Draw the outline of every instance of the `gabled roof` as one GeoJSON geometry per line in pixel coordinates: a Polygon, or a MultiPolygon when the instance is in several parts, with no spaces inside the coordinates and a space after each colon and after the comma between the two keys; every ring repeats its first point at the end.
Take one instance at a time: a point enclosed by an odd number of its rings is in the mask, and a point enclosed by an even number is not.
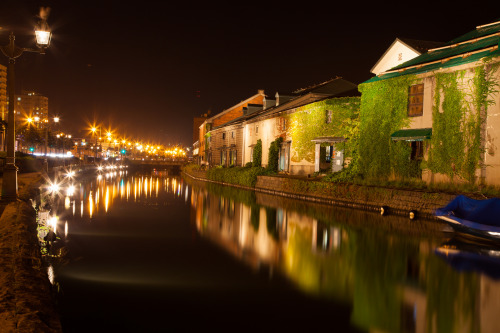
{"type": "Polygon", "coordinates": [[[274,114],[285,110],[294,108],[329,98],[336,97],[358,96],[360,95],[356,84],[345,80],[340,77],[336,77],[327,81],[308,87],[296,90],[291,94],[276,93],[282,96],[291,97],[284,102],[278,105],[274,105],[268,108],[254,111],[255,112],[248,113],[218,126],[213,127],[212,130],[227,126],[234,125],[261,116],[274,114]]]}
{"type": "Polygon", "coordinates": [[[391,68],[400,64],[402,59],[398,59],[396,63],[394,63],[394,60],[390,57],[394,57],[395,53],[399,53],[399,57],[402,57],[401,46],[407,49],[404,56],[405,60],[411,59],[423,53],[427,52],[428,49],[439,47],[446,44],[443,42],[426,41],[406,38],[396,38],[393,42],[371,69],[370,71],[376,75],[389,69],[387,66],[391,66],[391,68]]]}
{"type": "Polygon", "coordinates": [[[428,41],[411,39],[405,38],[398,38],[399,40],[417,52],[421,54],[426,52],[430,49],[436,48],[445,45],[445,43],[443,42],[428,41]]]}
{"type": "Polygon", "coordinates": [[[451,41],[440,47],[431,49],[417,57],[393,68],[365,82],[371,82],[403,75],[424,73],[433,70],[461,65],[462,64],[476,61],[487,56],[496,56],[500,55],[499,49],[500,33],[500,21],[485,25],[479,26],[474,30],[451,41]]]}
{"type": "Polygon", "coordinates": [[[213,121],[215,119],[220,117],[236,108],[249,103],[259,96],[265,97],[264,91],[262,90],[258,90],[257,94],[254,95],[230,107],[217,114],[206,120],[209,122],[213,121]]]}

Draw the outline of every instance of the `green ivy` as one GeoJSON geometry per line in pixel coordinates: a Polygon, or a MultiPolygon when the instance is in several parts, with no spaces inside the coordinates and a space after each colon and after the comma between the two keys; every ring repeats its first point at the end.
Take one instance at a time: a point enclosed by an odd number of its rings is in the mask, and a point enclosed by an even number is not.
{"type": "Polygon", "coordinates": [[[244,167],[230,167],[232,168],[215,167],[207,170],[206,175],[208,179],[219,182],[223,182],[238,185],[250,187],[254,187],[257,181],[257,176],[265,174],[265,169],[261,167],[254,167],[250,168],[244,167]]]}
{"type": "Polygon", "coordinates": [[[467,78],[468,71],[464,70],[448,73],[439,73],[435,75],[436,82],[434,94],[433,117],[433,133],[431,141],[432,146],[429,152],[428,167],[432,172],[445,174],[451,178],[458,177],[473,183],[476,181],[476,169],[483,167],[484,141],[484,128],[488,106],[494,104],[493,94],[498,93],[498,84],[494,76],[500,64],[491,65],[487,59],[484,64],[471,70],[472,78],[467,78]]]}
{"type": "Polygon", "coordinates": [[[446,73],[439,73],[435,75],[436,82],[435,87],[433,111],[433,133],[431,141],[432,148],[429,153],[428,164],[429,169],[433,172],[439,172],[448,175],[453,178],[455,174],[460,173],[463,168],[465,159],[464,152],[466,142],[464,135],[467,128],[475,127],[476,125],[469,123],[461,127],[467,113],[465,101],[465,94],[461,88],[458,81],[463,79],[464,70],[460,72],[446,73]]]}
{"type": "MultiPolygon", "coordinates": [[[[209,143],[209,138],[211,137],[211,133],[206,133],[205,136],[205,151],[208,151],[209,149],[210,144],[209,143]]],[[[208,123],[207,126],[209,125],[208,123]]]]}
{"type": "MultiPolygon", "coordinates": [[[[356,131],[359,118],[359,109],[360,97],[347,97],[343,98],[332,98],[298,107],[296,111],[286,116],[289,131],[293,145],[291,160],[295,162],[299,162],[303,160],[314,163],[315,144],[312,140],[318,137],[325,136],[330,136],[351,138],[356,131]],[[327,123],[328,110],[331,110],[331,121],[327,123]]],[[[345,156],[351,156],[349,142],[346,146],[345,156]]]]}
{"type": "Polygon", "coordinates": [[[401,147],[393,147],[390,135],[394,132],[409,125],[410,120],[407,115],[408,95],[408,90],[411,85],[416,83],[416,75],[409,75],[360,85],[358,90],[362,93],[361,102],[361,112],[359,132],[357,138],[357,152],[353,161],[357,172],[365,178],[388,178],[391,174],[410,169],[410,167],[401,165],[409,152],[401,147]]]}
{"type": "Polygon", "coordinates": [[[274,173],[278,172],[279,160],[279,155],[281,144],[284,138],[280,137],[270,143],[267,170],[274,173]]]}
{"type": "Polygon", "coordinates": [[[253,153],[253,166],[256,167],[261,167],[262,163],[262,143],[261,139],[258,139],[256,145],[254,146],[253,153]]]}

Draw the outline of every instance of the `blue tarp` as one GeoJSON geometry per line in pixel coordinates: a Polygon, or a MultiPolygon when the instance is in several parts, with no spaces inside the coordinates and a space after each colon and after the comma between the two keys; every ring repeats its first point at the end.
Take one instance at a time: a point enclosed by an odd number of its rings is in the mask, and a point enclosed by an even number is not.
{"type": "Polygon", "coordinates": [[[455,199],[450,202],[447,206],[437,209],[435,213],[436,216],[448,216],[453,218],[456,220],[468,221],[476,223],[498,227],[500,227],[500,198],[496,198],[481,200],[477,200],[469,198],[463,195],[458,195],[455,199]]]}

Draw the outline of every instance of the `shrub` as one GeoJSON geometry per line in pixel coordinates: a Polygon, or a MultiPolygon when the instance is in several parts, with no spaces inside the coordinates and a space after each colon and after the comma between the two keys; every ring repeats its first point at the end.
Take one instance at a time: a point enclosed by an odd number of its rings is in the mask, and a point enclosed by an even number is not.
{"type": "Polygon", "coordinates": [[[221,182],[250,187],[254,187],[257,181],[257,176],[265,174],[265,169],[261,167],[234,167],[232,168],[212,168],[207,171],[207,178],[214,181],[221,182]]]}
{"type": "Polygon", "coordinates": [[[280,145],[283,140],[280,136],[270,144],[269,151],[269,157],[267,169],[270,172],[274,173],[278,172],[279,161],[279,157],[280,145]]]}
{"type": "Polygon", "coordinates": [[[262,163],[262,143],[261,139],[259,139],[254,147],[253,154],[253,167],[261,167],[262,163]]]}

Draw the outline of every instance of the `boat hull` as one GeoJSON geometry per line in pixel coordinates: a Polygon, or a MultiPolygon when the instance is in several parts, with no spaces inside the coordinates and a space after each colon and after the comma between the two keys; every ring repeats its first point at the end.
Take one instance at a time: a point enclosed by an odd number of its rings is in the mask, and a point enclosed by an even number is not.
{"type": "Polygon", "coordinates": [[[443,220],[449,224],[454,231],[457,237],[467,241],[480,244],[485,243],[495,246],[500,247],[500,228],[481,224],[468,221],[459,221],[459,219],[447,217],[448,216],[438,216],[439,219],[443,220]]]}

